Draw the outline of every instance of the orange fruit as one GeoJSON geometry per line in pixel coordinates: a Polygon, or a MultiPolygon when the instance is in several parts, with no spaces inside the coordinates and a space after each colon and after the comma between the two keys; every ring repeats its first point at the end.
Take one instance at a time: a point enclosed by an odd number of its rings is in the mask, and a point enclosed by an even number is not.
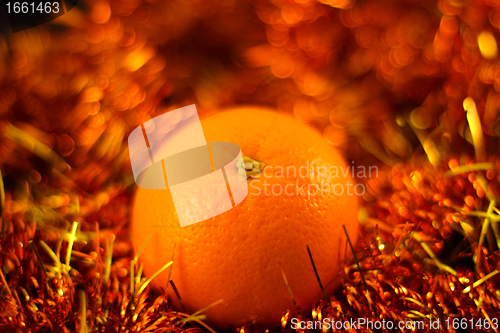
{"type": "MultiPolygon", "coordinates": [[[[339,272],[340,262],[345,256],[346,238],[341,225],[345,225],[352,242],[356,241],[358,234],[357,210],[358,204],[348,166],[340,154],[324,140],[318,132],[291,117],[268,110],[252,107],[242,107],[213,115],[201,120],[207,142],[215,141],[232,142],[239,145],[243,154],[266,164],[260,178],[247,180],[249,192],[245,200],[225,213],[186,227],[180,226],[169,190],[151,190],[139,188],[135,198],[132,221],[134,246],[136,251],[142,247],[149,235],[153,235],[140,256],[146,275],[150,276],[171,260],[175,243],[175,255],[171,278],[177,287],[188,312],[192,313],[208,306],[219,300],[224,300],[205,311],[207,323],[219,329],[237,326],[250,321],[272,326],[279,325],[281,317],[287,309],[292,309],[293,305],[280,270],[280,262],[296,301],[303,308],[310,307],[322,294],[306,249],[309,244],[322,284],[331,286],[339,272]]],[[[169,268],[153,280],[153,285],[165,288],[168,282],[169,268]]],[[[171,286],[168,291],[173,300],[177,299],[171,286]]]]}

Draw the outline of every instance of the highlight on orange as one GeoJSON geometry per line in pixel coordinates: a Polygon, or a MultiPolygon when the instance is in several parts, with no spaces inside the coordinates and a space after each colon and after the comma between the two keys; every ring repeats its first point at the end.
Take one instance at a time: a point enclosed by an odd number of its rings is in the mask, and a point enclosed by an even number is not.
{"type": "Polygon", "coordinates": [[[210,142],[210,148],[205,139],[195,104],[164,113],[135,128],[128,137],[128,144],[131,164],[136,184],[142,188],[161,190],[168,188],[174,202],[176,214],[181,226],[185,226],[193,224],[223,213],[241,202],[247,195],[248,189],[245,175],[240,173],[244,163],[240,148],[233,143],[223,142],[210,142]]]}

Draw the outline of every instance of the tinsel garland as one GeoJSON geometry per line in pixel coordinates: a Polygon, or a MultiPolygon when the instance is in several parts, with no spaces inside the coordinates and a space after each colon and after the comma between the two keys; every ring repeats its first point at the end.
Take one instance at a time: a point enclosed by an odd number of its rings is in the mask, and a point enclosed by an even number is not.
{"type": "MultiPolygon", "coordinates": [[[[362,240],[356,247],[356,258],[345,259],[340,291],[317,302],[313,309],[292,308],[282,316],[282,331],[292,331],[290,318],[312,321],[328,318],[342,323],[358,317],[378,321],[425,321],[424,331],[499,331],[483,324],[500,318],[499,231],[500,162],[498,158],[500,70],[496,42],[500,25],[499,1],[365,1],[335,0],[170,1],[117,0],[84,2],[67,14],[47,25],[0,38],[0,201],[2,224],[0,247],[0,332],[209,332],[201,314],[186,314],[173,308],[165,295],[148,287],[152,277],[142,276],[140,263],[129,242],[128,223],[134,187],[125,142],[130,130],[159,113],[195,102],[204,115],[237,102],[270,105],[320,129],[329,143],[344,151],[346,158],[362,165],[379,165],[378,175],[367,182],[360,218],[364,230],[362,240]],[[439,319],[440,328],[430,326],[439,319]]],[[[268,329],[249,324],[235,331],[262,332],[268,329]]],[[[356,327],[343,327],[340,331],[364,331],[356,327]]]]}

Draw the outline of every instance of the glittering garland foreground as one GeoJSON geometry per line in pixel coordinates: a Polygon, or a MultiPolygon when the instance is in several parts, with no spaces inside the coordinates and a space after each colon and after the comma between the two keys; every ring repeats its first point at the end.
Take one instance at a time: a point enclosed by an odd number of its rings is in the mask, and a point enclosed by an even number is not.
{"type": "MultiPolygon", "coordinates": [[[[368,181],[361,218],[365,234],[354,258],[346,258],[340,291],[319,301],[313,310],[291,308],[282,318],[283,331],[290,331],[293,316],[306,321],[328,319],[344,322],[354,318],[399,321],[425,321],[428,332],[458,331],[454,319],[465,319],[470,331],[499,331],[484,325],[500,317],[499,234],[499,169],[498,151],[500,90],[497,41],[500,14],[497,1],[361,1],[338,0],[312,1],[174,1],[167,2],[118,0],[89,2],[45,26],[0,39],[0,203],[2,223],[0,253],[0,332],[163,332],[208,331],[199,313],[190,315],[172,310],[169,299],[148,289],[150,277],[144,277],[128,240],[127,227],[133,184],[124,140],[130,129],[166,110],[196,102],[203,114],[237,103],[269,104],[319,128],[328,142],[343,150],[347,158],[367,166],[382,161],[378,176],[368,181]],[[440,328],[429,326],[440,319],[440,328]]],[[[250,324],[237,331],[266,331],[250,324]]]]}

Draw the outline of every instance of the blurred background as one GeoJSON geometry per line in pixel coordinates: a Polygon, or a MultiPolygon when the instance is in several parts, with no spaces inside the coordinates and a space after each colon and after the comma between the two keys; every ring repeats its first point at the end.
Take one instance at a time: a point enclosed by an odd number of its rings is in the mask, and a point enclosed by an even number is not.
{"type": "MultiPolygon", "coordinates": [[[[492,1],[351,1],[347,0],[251,1],[114,1],[82,1],[70,12],[42,26],[13,34],[5,33],[0,43],[0,118],[22,127],[63,157],[76,170],[85,163],[110,166],[109,171],[99,172],[82,187],[93,190],[116,169],[127,166],[123,138],[138,124],[167,110],[195,103],[204,115],[234,104],[253,104],[269,106],[318,128],[329,143],[344,151],[347,158],[368,164],[382,162],[391,165],[408,158],[429,136],[446,150],[468,136],[462,102],[468,95],[479,101],[478,109],[488,135],[496,138],[500,130],[497,120],[498,90],[496,30],[500,20],[500,14],[492,1]]],[[[22,154],[9,155],[8,143],[3,142],[2,159],[16,165],[27,163],[22,154]]]]}

